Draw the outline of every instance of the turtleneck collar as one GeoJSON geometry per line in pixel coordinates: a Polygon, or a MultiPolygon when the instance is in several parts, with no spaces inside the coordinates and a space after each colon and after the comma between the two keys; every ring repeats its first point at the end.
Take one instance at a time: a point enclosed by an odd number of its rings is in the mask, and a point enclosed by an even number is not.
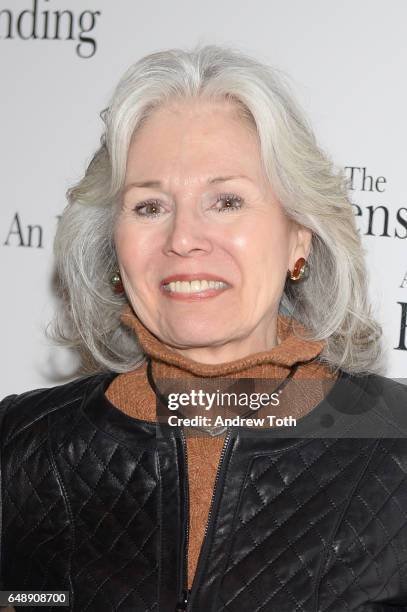
{"type": "Polygon", "coordinates": [[[145,355],[150,356],[156,364],[160,366],[161,375],[169,375],[174,368],[190,375],[201,376],[214,376],[233,375],[244,372],[252,376],[263,376],[268,365],[273,365],[285,372],[295,365],[312,361],[322,352],[325,342],[306,339],[307,329],[297,321],[289,317],[279,314],[277,321],[277,333],[280,343],[269,350],[255,353],[232,361],[215,364],[207,364],[195,361],[171,349],[149,331],[141,321],[134,313],[130,306],[126,306],[121,317],[123,324],[130,328],[136,333],[139,344],[145,355]]]}

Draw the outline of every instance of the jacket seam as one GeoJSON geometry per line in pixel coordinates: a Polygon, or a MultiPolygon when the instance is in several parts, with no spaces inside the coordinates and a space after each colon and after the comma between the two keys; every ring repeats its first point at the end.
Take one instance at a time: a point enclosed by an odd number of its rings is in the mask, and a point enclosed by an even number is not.
{"type": "MultiPolygon", "coordinates": [[[[80,407],[82,407],[84,401],[85,401],[89,387],[95,388],[97,384],[97,380],[102,375],[99,374],[88,377],[87,383],[83,382],[84,386],[75,397],[56,405],[50,407],[37,417],[27,423],[15,432],[12,435],[7,441],[7,443],[13,441],[15,437],[42,419],[58,410],[59,410],[78,402],[80,407]]],[[[29,402],[31,400],[30,391],[27,397],[22,398],[19,394],[10,397],[15,400],[15,404],[19,400],[23,403],[29,402]]],[[[44,389],[45,395],[43,400],[46,404],[48,402],[47,391],[52,394],[52,390],[44,389]]],[[[85,379],[81,378],[74,382],[80,383],[85,379]]],[[[6,398],[2,401],[5,401],[9,398],[6,398]]],[[[54,388],[58,390],[58,387],[54,388]]]]}
{"type": "Polygon", "coordinates": [[[315,590],[315,604],[314,608],[315,612],[318,612],[320,590],[323,573],[327,563],[330,553],[330,549],[333,539],[338,531],[356,491],[358,488],[363,478],[367,471],[379,444],[380,440],[375,440],[373,447],[368,454],[364,465],[361,470],[360,474],[351,490],[345,503],[343,509],[338,518],[325,547],[325,549],[322,555],[319,568],[316,574],[314,590],[315,590]]]}
{"type": "MultiPolygon", "coordinates": [[[[89,418],[85,412],[81,411],[80,417],[86,420],[89,425],[103,435],[109,438],[121,446],[125,448],[133,458],[137,459],[137,455],[133,451],[138,448],[141,452],[145,452],[155,456],[156,450],[155,446],[144,446],[141,444],[135,444],[131,446],[125,442],[121,437],[117,437],[104,429],[100,427],[96,424],[89,418]]],[[[154,444],[154,442],[151,443],[154,444]]]]}
{"type": "Polygon", "coordinates": [[[237,520],[237,516],[241,506],[241,501],[243,496],[245,484],[246,484],[251,469],[256,457],[252,456],[249,461],[241,483],[240,488],[239,494],[235,510],[233,516],[232,524],[230,532],[231,536],[229,544],[225,562],[224,562],[221,574],[222,578],[219,583],[217,594],[217,602],[221,602],[224,608],[225,602],[221,601],[220,593],[222,586],[224,576],[227,568],[229,564],[230,556],[231,556],[234,542],[233,534],[235,533],[235,528],[237,520]]]}
{"type": "Polygon", "coordinates": [[[72,558],[75,545],[74,546],[75,538],[75,527],[73,517],[72,509],[70,505],[68,495],[62,478],[56,463],[51,440],[50,414],[48,414],[48,439],[47,443],[51,466],[59,486],[64,503],[68,518],[70,527],[70,538],[71,542],[69,559],[68,564],[69,569],[68,578],[71,593],[70,610],[74,610],[74,592],[72,580],[72,558]]]}
{"type": "MultiPolygon", "coordinates": [[[[404,437],[406,436],[407,430],[400,427],[397,422],[393,420],[388,416],[384,414],[377,409],[378,408],[373,408],[373,413],[384,423],[391,426],[392,427],[404,437]]],[[[396,436],[392,435],[391,436],[387,436],[393,438],[396,436]]]]}
{"type": "MultiPolygon", "coordinates": [[[[397,548],[393,541],[396,535],[405,527],[405,522],[402,527],[399,529],[397,531],[389,541],[389,544],[393,550],[393,553],[397,560],[397,569],[399,576],[400,584],[403,584],[403,578],[401,569],[403,565],[400,558],[400,552],[397,548]]],[[[389,456],[391,453],[391,449],[386,448],[387,445],[383,445],[382,450],[384,446],[386,455],[389,456]]],[[[396,444],[397,438],[390,439],[393,447],[396,444]]],[[[381,439],[377,441],[379,447],[382,441],[381,439]]],[[[392,492],[392,496],[394,493],[398,487],[392,492]]],[[[381,483],[383,487],[387,490],[387,488],[381,483]]],[[[386,584],[383,588],[387,586],[389,579],[386,584]]],[[[388,535],[387,530],[385,535],[388,535]]],[[[376,476],[377,480],[379,478],[376,476]]],[[[400,486],[401,482],[398,486],[400,486]]]]}
{"type": "Polygon", "coordinates": [[[158,581],[157,604],[157,612],[159,612],[161,605],[162,575],[162,559],[161,555],[162,547],[163,530],[162,509],[162,486],[161,471],[160,458],[159,453],[155,453],[155,457],[157,473],[157,479],[160,484],[159,486],[158,505],[158,515],[160,518],[159,523],[159,527],[160,535],[158,543],[158,557],[159,561],[158,568],[158,581]]]}
{"type": "Polygon", "coordinates": [[[12,436],[5,441],[6,444],[10,444],[14,439],[28,428],[42,420],[48,417],[52,414],[58,410],[75,403],[81,400],[81,397],[77,397],[60,405],[53,407],[29,422],[27,423],[11,435],[12,436]]]}

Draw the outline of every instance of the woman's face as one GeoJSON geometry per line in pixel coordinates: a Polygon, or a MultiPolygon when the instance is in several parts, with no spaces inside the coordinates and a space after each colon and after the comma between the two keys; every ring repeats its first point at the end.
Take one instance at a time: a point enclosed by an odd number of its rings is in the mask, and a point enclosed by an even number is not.
{"type": "Polygon", "coordinates": [[[150,331],[167,345],[190,358],[205,363],[217,363],[233,360],[255,352],[267,350],[278,343],[276,332],[277,313],[288,269],[292,269],[297,258],[308,255],[311,233],[287,218],[264,173],[257,134],[249,122],[238,114],[238,106],[230,102],[194,100],[178,102],[155,110],[135,134],[130,144],[122,206],[115,229],[115,242],[121,275],[127,296],[137,316],[150,331]]]}

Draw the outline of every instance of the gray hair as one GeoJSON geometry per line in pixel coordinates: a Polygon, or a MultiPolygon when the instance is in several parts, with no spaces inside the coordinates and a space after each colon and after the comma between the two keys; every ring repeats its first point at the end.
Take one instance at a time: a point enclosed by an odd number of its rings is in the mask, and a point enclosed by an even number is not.
{"type": "Polygon", "coordinates": [[[64,306],[64,316],[57,325],[57,336],[91,358],[91,370],[109,369],[118,372],[130,371],[143,360],[144,356],[134,334],[121,324],[120,316],[127,298],[113,294],[110,279],[118,268],[113,238],[114,222],[125,174],[128,149],[132,135],[155,108],[177,98],[203,97],[211,99],[223,98],[238,103],[257,128],[264,166],[273,188],[287,215],[313,231],[309,261],[310,273],[308,278],[297,283],[287,281],[279,309],[302,323],[309,331],[308,339],[325,340],[325,347],[320,356],[322,362],[355,374],[382,371],[380,327],[372,316],[368,300],[367,274],[359,235],[357,231],[343,172],[333,168],[333,164],[318,146],[315,137],[294,100],[282,75],[277,71],[231,48],[209,45],[189,51],[174,49],[150,54],[131,66],[119,82],[109,106],[101,114],[105,127],[101,143],[80,182],[68,190],[68,204],[60,220],[55,241],[56,264],[64,306]]]}

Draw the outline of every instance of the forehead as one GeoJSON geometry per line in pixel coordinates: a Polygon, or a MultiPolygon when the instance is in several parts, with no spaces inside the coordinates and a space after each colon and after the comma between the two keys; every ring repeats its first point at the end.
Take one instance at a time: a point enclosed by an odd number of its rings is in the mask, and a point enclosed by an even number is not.
{"type": "Polygon", "coordinates": [[[168,168],[179,171],[181,167],[189,169],[202,167],[202,170],[219,173],[219,164],[223,165],[222,172],[248,171],[247,165],[252,166],[252,172],[258,172],[261,161],[259,141],[254,122],[237,102],[225,100],[184,99],[170,102],[153,110],[133,135],[129,148],[127,174],[139,174],[145,175],[168,168]]]}
{"type": "Polygon", "coordinates": [[[222,98],[216,98],[192,97],[190,98],[175,98],[154,108],[149,112],[139,128],[133,136],[133,140],[140,139],[145,131],[150,132],[159,127],[162,128],[164,123],[168,128],[173,124],[166,124],[170,119],[178,124],[193,122],[198,125],[201,122],[209,121],[213,122],[217,121],[244,128],[249,129],[255,132],[255,123],[249,111],[242,103],[237,100],[222,98]]]}

